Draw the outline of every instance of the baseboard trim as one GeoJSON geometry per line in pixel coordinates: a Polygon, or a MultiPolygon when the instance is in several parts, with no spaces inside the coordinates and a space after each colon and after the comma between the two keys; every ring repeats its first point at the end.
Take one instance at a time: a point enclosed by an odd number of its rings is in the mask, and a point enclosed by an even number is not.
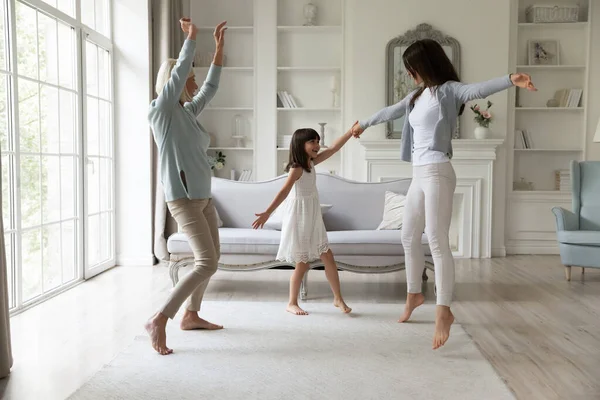
{"type": "Polygon", "coordinates": [[[548,241],[546,242],[542,241],[535,243],[528,242],[524,241],[515,241],[506,246],[507,254],[516,255],[558,255],[560,254],[558,246],[555,241],[548,241]]]}
{"type": "Polygon", "coordinates": [[[116,261],[116,265],[123,266],[152,266],[154,263],[154,255],[150,254],[148,255],[138,255],[140,256],[132,255],[117,255],[116,261]]]}
{"type": "Polygon", "coordinates": [[[505,246],[497,248],[492,248],[491,251],[491,256],[492,258],[497,257],[506,257],[507,253],[507,250],[505,246]]]}

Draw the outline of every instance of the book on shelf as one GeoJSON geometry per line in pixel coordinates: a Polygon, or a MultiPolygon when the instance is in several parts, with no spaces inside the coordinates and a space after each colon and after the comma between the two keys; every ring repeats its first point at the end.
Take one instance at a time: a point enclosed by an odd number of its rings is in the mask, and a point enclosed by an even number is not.
{"type": "Polygon", "coordinates": [[[278,91],[277,94],[277,107],[280,108],[298,108],[297,104],[293,96],[291,95],[286,91],[278,91]]]}
{"type": "Polygon", "coordinates": [[[578,108],[582,98],[583,90],[581,89],[561,89],[555,92],[554,98],[558,103],[558,107],[567,108],[578,108]]]}
{"type": "Polygon", "coordinates": [[[565,169],[561,170],[556,170],[555,173],[555,190],[562,191],[569,191],[570,189],[570,171],[565,169]]]}
{"type": "Polygon", "coordinates": [[[246,182],[251,180],[252,172],[252,170],[246,169],[244,169],[241,173],[239,178],[238,181],[244,181],[246,182]]]}
{"type": "Polygon", "coordinates": [[[525,130],[516,130],[515,147],[517,149],[532,149],[533,147],[533,142],[532,142],[530,134],[525,130]]]}

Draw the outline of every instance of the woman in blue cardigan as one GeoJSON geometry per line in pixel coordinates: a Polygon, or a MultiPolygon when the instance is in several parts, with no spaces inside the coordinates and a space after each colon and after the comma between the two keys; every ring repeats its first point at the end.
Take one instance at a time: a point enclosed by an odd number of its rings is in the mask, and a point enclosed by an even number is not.
{"type": "Polygon", "coordinates": [[[440,44],[432,39],[418,40],[409,46],[403,54],[403,62],[408,73],[420,87],[399,102],[381,110],[368,119],[361,121],[353,128],[355,136],[359,136],[370,126],[397,119],[405,115],[401,144],[401,159],[413,164],[413,177],[406,199],[402,229],[402,242],[404,246],[408,293],[404,312],[398,322],[408,321],[413,310],[425,302],[422,292],[422,275],[425,263],[421,240],[422,232],[426,233],[434,262],[437,293],[436,322],[432,348],[437,349],[447,341],[454,317],[450,309],[454,286],[454,262],[449,242],[449,233],[453,204],[453,196],[456,185],[456,176],[450,160],[452,156],[451,138],[458,116],[462,114],[466,102],[476,99],[480,99],[514,86],[533,91],[537,90],[532,83],[529,75],[520,73],[507,75],[484,82],[473,84],[460,83],[457,73],[440,44]]]}

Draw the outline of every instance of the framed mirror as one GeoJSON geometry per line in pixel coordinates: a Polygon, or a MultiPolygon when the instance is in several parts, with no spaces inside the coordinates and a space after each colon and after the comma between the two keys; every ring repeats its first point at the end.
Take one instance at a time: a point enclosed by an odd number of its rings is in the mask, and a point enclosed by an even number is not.
{"type": "MultiPolygon", "coordinates": [[[[444,49],[455,68],[460,78],[460,46],[457,40],[451,37],[445,35],[441,32],[433,29],[431,25],[424,23],[418,25],[416,29],[407,31],[402,35],[394,38],[389,41],[386,48],[386,106],[394,104],[401,100],[417,87],[414,83],[413,79],[409,77],[402,61],[402,56],[405,50],[413,43],[418,40],[425,39],[432,39],[438,42],[444,49]]],[[[405,116],[396,120],[388,122],[386,136],[389,139],[397,139],[401,138],[405,116]]],[[[453,134],[453,138],[459,138],[459,119],[457,119],[456,127],[453,134]]]]}

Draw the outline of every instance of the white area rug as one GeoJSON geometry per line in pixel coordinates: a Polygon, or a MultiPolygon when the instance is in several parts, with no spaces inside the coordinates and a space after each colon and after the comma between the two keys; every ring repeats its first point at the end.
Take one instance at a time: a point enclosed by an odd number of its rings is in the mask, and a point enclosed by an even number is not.
{"type": "Polygon", "coordinates": [[[224,324],[225,330],[185,332],[178,330],[178,320],[169,322],[168,344],[176,352],[168,356],[159,356],[152,350],[147,336],[136,337],[131,346],[121,353],[73,395],[71,399],[145,399],[362,399],[461,399],[515,399],[460,325],[455,322],[446,346],[434,352],[431,348],[434,312],[434,305],[423,305],[414,315],[413,323],[398,324],[396,320],[402,308],[401,304],[350,304],[354,313],[345,315],[327,303],[304,303],[309,316],[294,316],[284,311],[284,303],[243,302],[204,302],[203,316],[211,321],[224,324]]]}

